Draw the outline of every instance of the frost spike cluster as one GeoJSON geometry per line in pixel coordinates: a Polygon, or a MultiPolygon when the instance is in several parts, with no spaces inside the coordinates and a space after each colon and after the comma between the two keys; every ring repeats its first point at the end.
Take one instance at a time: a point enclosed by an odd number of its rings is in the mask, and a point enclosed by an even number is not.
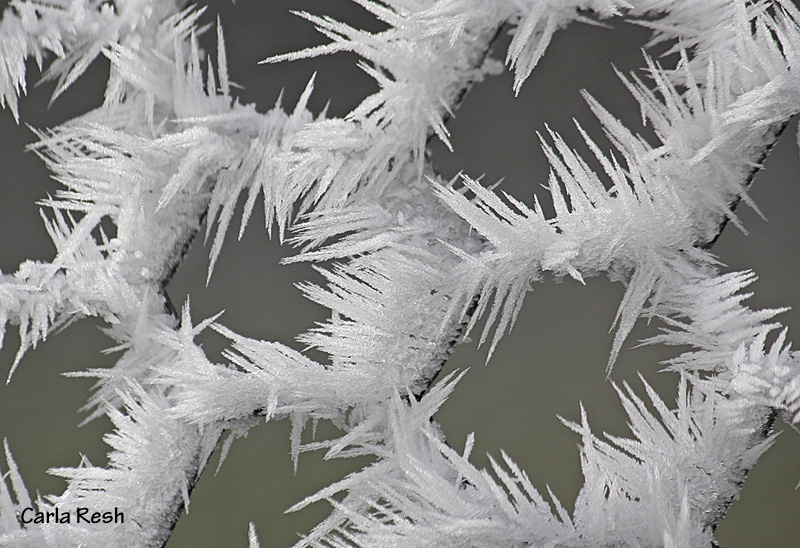
{"type": "MultiPolygon", "coordinates": [[[[35,149],[64,188],[43,202],[45,227],[58,250],[50,263],[27,262],[0,278],[0,336],[8,324],[19,326],[21,343],[16,361],[54,330],[87,315],[102,317],[121,357],[112,368],[79,373],[99,379],[86,407],[90,418],[106,413],[114,424],[108,468],[83,465],[52,471],[69,481],[65,493],[32,502],[6,444],[7,473],[0,482],[0,546],[163,546],[219,438],[229,432],[225,447],[259,420],[291,419],[294,463],[302,451],[325,449],[330,457],[375,455],[375,463],[296,505],[328,499],[333,513],[297,545],[302,546],[711,546],[714,531],[749,470],[773,440],[768,429],[777,411],[800,418],[800,370],[783,331],[768,349],[765,342],[777,310],[752,311],[742,305],[752,273],[722,273],[706,248],[728,220],[740,226],[731,208],[746,195],[755,171],[790,116],[800,111],[800,15],[790,2],[647,0],[635,2],[593,0],[355,0],[387,26],[374,34],[319,15],[304,14],[331,42],[325,46],[273,57],[272,62],[346,51],[356,52],[380,89],[343,119],[316,118],[306,110],[313,79],[290,114],[279,105],[264,114],[233,99],[221,24],[213,63],[196,43],[202,11],[156,0],[116,2],[13,0],[0,22],[0,98],[14,114],[25,83],[24,59],[55,55],[46,76],[58,78],[57,96],[101,53],[112,65],[103,106],[57,128],[41,131],[35,149]],[[473,437],[461,454],[450,448],[432,418],[461,377],[434,380],[452,348],[487,313],[482,340],[492,337],[490,352],[513,324],[526,292],[545,276],[584,278],[604,273],[628,285],[618,312],[608,371],[638,316],[661,317],[669,327],[651,341],[691,347],[669,365],[680,373],[677,407],[671,410],[645,382],[648,404],[626,385],[618,389],[633,437],[600,439],[590,431],[586,416],[568,426],[581,435],[584,483],[571,516],[552,494],[543,497],[507,455],[485,472],[468,463],[473,437]],[[445,121],[468,88],[499,68],[486,53],[503,24],[515,30],[505,59],[520,90],[556,32],[575,20],[647,16],[654,43],[670,42],[681,61],[670,70],[645,57],[652,84],[623,77],[660,143],[647,143],[586,95],[617,150],[607,155],[582,131],[610,186],[553,131],[542,143],[552,168],[549,186],[555,217],[464,178],[459,186],[441,181],[424,155],[426,140],[434,135],[450,147],[445,121]],[[335,261],[321,270],[327,286],[300,284],[306,297],[333,310],[331,319],[299,337],[330,356],[323,365],[279,343],[241,337],[211,318],[193,324],[188,301],[178,315],[167,298],[167,283],[204,219],[212,243],[209,276],[241,196],[245,196],[239,236],[261,196],[269,229],[300,249],[289,261],[335,261]],[[118,527],[21,526],[14,513],[34,503],[39,507],[119,506],[135,518],[118,527]],[[193,339],[208,327],[232,341],[222,364],[210,361],[193,339]],[[329,419],[342,431],[339,438],[302,444],[305,424],[329,419]]],[[[251,526],[250,547],[260,544],[251,526]]]]}

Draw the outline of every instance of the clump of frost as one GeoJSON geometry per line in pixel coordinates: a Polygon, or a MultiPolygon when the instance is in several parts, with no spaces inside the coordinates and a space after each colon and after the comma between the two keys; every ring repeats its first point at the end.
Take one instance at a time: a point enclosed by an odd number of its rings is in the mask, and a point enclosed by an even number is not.
{"type": "MultiPolygon", "coordinates": [[[[31,500],[6,443],[6,472],[0,481],[0,546],[163,546],[212,452],[227,431],[223,449],[259,421],[289,418],[294,464],[304,450],[325,450],[328,458],[369,455],[373,463],[294,506],[293,510],[327,499],[334,509],[298,546],[713,546],[713,533],[754,463],[774,440],[769,428],[778,412],[796,424],[800,415],[800,363],[783,330],[767,349],[777,310],[753,311],[743,305],[752,272],[724,273],[708,248],[728,221],[743,229],[733,210],[746,196],[755,172],[789,118],[800,111],[800,14],[788,1],[592,0],[356,0],[386,26],[374,33],[322,16],[302,13],[331,42],[266,60],[276,62],[347,51],[356,53],[379,89],[343,119],[309,113],[313,77],[290,113],[280,103],[263,114],[233,97],[221,23],[216,24],[217,51],[209,56],[198,45],[203,10],[170,1],[12,0],[0,23],[0,101],[16,118],[25,83],[25,60],[52,57],[44,77],[58,79],[57,97],[101,54],[111,66],[103,105],[54,129],[38,131],[34,149],[64,188],[42,202],[44,224],[57,250],[52,262],[24,262],[14,274],[0,274],[0,338],[8,325],[18,325],[21,343],[9,379],[25,353],[55,330],[89,315],[101,318],[121,357],[112,368],[78,373],[99,379],[86,407],[89,419],[106,414],[113,424],[108,465],[53,469],[68,482],[64,494],[31,500]],[[649,342],[690,347],[667,366],[680,374],[676,405],[672,409],[643,381],[646,400],[627,385],[616,387],[631,428],[630,438],[594,435],[583,412],[579,423],[565,423],[580,436],[584,483],[571,514],[552,493],[541,494],[508,455],[481,471],[468,462],[474,437],[459,454],[433,419],[464,373],[435,380],[453,348],[487,315],[480,342],[491,339],[489,355],[515,320],[527,291],[540,280],[569,276],[579,281],[603,273],[626,284],[607,367],[609,374],[622,344],[639,316],[662,318],[667,329],[649,342]],[[659,141],[653,145],[624,126],[587,93],[586,98],[616,148],[608,154],[580,130],[610,186],[554,131],[541,141],[552,170],[547,184],[555,216],[464,177],[445,183],[424,151],[430,137],[451,145],[446,123],[468,88],[501,69],[488,53],[503,28],[513,33],[505,58],[519,92],[557,31],[576,21],[598,21],[615,17],[632,18],[653,30],[651,45],[668,42],[679,61],[667,69],[645,54],[648,82],[621,75],[659,141]],[[240,238],[260,197],[269,232],[299,249],[287,262],[313,261],[326,282],[299,284],[305,296],[331,310],[331,318],[298,337],[329,357],[321,364],[279,342],[247,338],[225,327],[216,316],[193,323],[188,300],[179,313],[167,297],[168,282],[198,232],[211,239],[209,278],[241,198],[240,238]],[[88,506],[122,508],[130,519],[104,528],[19,523],[15,513],[34,505],[43,511],[88,506]],[[211,361],[194,339],[209,327],[230,340],[221,364],[211,361]],[[334,422],[340,436],[303,444],[302,430],[322,419],[334,422]]],[[[260,546],[251,524],[248,545],[260,546]]]]}

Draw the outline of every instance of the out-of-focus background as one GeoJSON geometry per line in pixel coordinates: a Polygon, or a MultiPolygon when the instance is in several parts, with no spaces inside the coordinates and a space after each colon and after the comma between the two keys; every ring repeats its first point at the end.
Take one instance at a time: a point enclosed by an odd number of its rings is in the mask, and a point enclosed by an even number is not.
{"type": "MultiPolygon", "coordinates": [[[[525,469],[538,489],[548,485],[569,509],[581,484],[577,439],[556,417],[577,420],[582,401],[596,430],[625,436],[625,419],[611,383],[605,380],[605,366],[612,339],[608,332],[624,288],[605,279],[590,279],[585,287],[571,281],[539,284],[529,295],[515,328],[501,342],[490,364],[484,365],[487,349],[468,342],[457,349],[446,371],[471,369],[437,416],[451,444],[461,448],[469,431],[477,433],[473,461],[485,467],[487,452],[497,456],[503,449],[525,469]]],[[[512,94],[510,74],[492,78],[474,88],[449,124],[455,153],[434,141],[430,148],[435,166],[448,178],[461,170],[490,184],[502,178],[504,189],[530,205],[534,192],[547,203],[546,180],[548,169],[536,135],[548,125],[578,149],[582,147],[573,116],[608,149],[578,90],[585,89],[630,127],[640,127],[638,108],[614,73],[612,63],[624,73],[642,66],[646,29],[614,21],[607,29],[578,23],[559,33],[517,98],[512,94]]],[[[364,461],[323,461],[320,454],[302,454],[296,476],[292,473],[287,422],[256,426],[247,438],[235,441],[218,475],[216,454],[193,494],[189,514],[179,522],[168,548],[246,546],[247,523],[254,521],[263,547],[288,547],[329,512],[324,503],[286,516],[283,511],[299,500],[364,465],[364,461]]],[[[78,465],[82,454],[95,464],[105,463],[107,448],[100,439],[110,426],[105,418],[77,428],[92,380],[64,378],[61,373],[111,365],[117,357],[100,353],[111,344],[94,319],[84,319],[27,354],[9,385],[0,385],[0,435],[7,439],[29,488],[44,495],[63,491],[63,480],[46,474],[47,468],[78,465]]],[[[283,104],[290,110],[313,72],[318,73],[310,108],[317,113],[330,101],[329,114],[343,116],[376,88],[348,54],[291,63],[258,65],[263,58],[326,42],[307,21],[289,13],[290,9],[321,13],[376,30],[382,26],[358,6],[345,0],[255,1],[211,1],[202,20],[212,24],[219,13],[225,31],[231,79],[241,85],[239,100],[267,111],[283,89],[283,104]]],[[[267,240],[261,212],[251,222],[241,241],[229,236],[209,286],[205,285],[209,247],[196,242],[168,289],[173,302],[180,306],[190,294],[195,322],[225,309],[219,322],[244,335],[293,344],[294,337],[326,316],[325,310],[303,299],[292,284],[303,279],[320,280],[307,265],[279,266],[278,261],[292,251],[267,240]]],[[[713,249],[728,270],[753,268],[760,278],[748,303],[754,307],[794,306],[780,317],[792,334],[800,332],[796,286],[799,273],[797,205],[800,200],[796,121],[789,125],[750,193],[768,220],[743,207],[737,211],[750,235],[729,226],[713,249]]],[[[795,547],[800,543],[800,493],[794,490],[800,479],[800,435],[779,421],[775,428],[785,431],[753,470],[741,495],[718,530],[718,540],[724,548],[795,547]]],[[[16,126],[9,111],[0,112],[0,270],[12,274],[24,259],[50,260],[55,252],[42,225],[36,202],[58,189],[36,155],[22,150],[34,137],[25,125],[16,126]]],[[[65,94],[48,107],[52,84],[35,87],[38,71],[30,64],[28,96],[21,100],[21,120],[35,128],[52,127],[101,103],[108,67],[102,58],[65,94]]],[[[639,372],[670,402],[674,401],[676,376],[659,372],[658,362],[674,355],[669,349],[633,346],[658,327],[639,325],[627,342],[610,378],[615,383],[629,382],[642,395],[639,372]]],[[[0,376],[6,377],[18,345],[16,333],[8,333],[0,357],[0,376]]],[[[222,338],[207,335],[202,344],[213,355],[224,345],[222,338]]],[[[214,51],[213,32],[203,38],[207,50],[214,51]]],[[[496,55],[502,56],[508,38],[500,42],[496,55]]]]}

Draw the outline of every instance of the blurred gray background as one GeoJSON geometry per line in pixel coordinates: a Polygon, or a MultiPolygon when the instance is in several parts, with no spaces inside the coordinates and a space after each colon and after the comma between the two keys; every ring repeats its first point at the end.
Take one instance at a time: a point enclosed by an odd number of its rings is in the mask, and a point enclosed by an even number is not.
{"type": "MultiPolygon", "coordinates": [[[[470,342],[458,348],[446,370],[471,368],[437,417],[453,446],[461,448],[469,431],[477,436],[472,460],[481,467],[487,465],[486,453],[508,452],[526,471],[540,490],[548,484],[569,509],[581,484],[576,436],[560,424],[557,415],[577,421],[582,401],[596,431],[626,435],[625,419],[611,384],[605,381],[605,365],[612,339],[608,332],[624,288],[605,279],[590,279],[585,288],[572,281],[539,284],[529,296],[515,328],[501,342],[490,365],[484,366],[487,349],[470,342]]],[[[548,124],[581,150],[573,116],[608,149],[578,91],[584,88],[632,128],[640,127],[638,108],[612,70],[611,63],[624,72],[643,66],[640,49],[649,34],[642,28],[615,21],[609,29],[577,24],[557,34],[543,60],[515,99],[509,73],[490,79],[472,90],[449,125],[456,153],[451,154],[437,141],[430,146],[435,166],[448,177],[461,170],[488,183],[504,178],[503,188],[530,205],[534,193],[547,200],[543,185],[548,169],[535,134],[548,124]]],[[[194,492],[189,514],[180,521],[168,548],[246,546],[247,523],[254,520],[263,547],[288,547],[329,512],[323,503],[287,516],[284,509],[363,465],[366,461],[323,461],[320,454],[303,454],[296,477],[292,472],[287,422],[256,426],[247,439],[237,440],[220,472],[215,476],[216,455],[194,492]]],[[[64,378],[60,373],[110,365],[117,357],[99,353],[112,343],[97,329],[101,323],[87,318],[51,338],[24,358],[10,385],[0,385],[0,435],[6,438],[30,489],[45,494],[62,492],[63,480],[46,474],[49,467],[77,465],[84,454],[96,465],[105,463],[107,448],[100,439],[110,426],[104,418],[77,429],[92,381],[64,378]]],[[[242,86],[239,101],[256,103],[261,111],[271,108],[283,88],[285,108],[291,109],[311,74],[318,73],[310,108],[318,113],[330,99],[330,114],[343,116],[376,88],[349,54],[276,65],[257,65],[266,57],[325,42],[309,23],[289,13],[289,8],[327,14],[375,30],[382,28],[363,9],[344,0],[269,1],[212,1],[202,20],[211,24],[219,13],[226,35],[231,78],[242,86]]],[[[295,336],[326,316],[325,310],[303,299],[292,284],[303,279],[320,280],[307,265],[279,266],[279,259],[292,253],[267,239],[261,212],[253,218],[241,242],[229,236],[210,284],[205,286],[209,248],[197,241],[168,289],[173,302],[180,306],[190,294],[195,322],[225,309],[220,322],[243,335],[292,344],[295,336]]],[[[798,275],[798,158],[795,120],[787,129],[755,183],[751,195],[769,220],[763,221],[746,207],[737,211],[750,233],[748,237],[729,226],[712,251],[732,270],[753,268],[760,278],[748,303],[754,307],[793,306],[779,318],[795,333],[800,332],[796,286],[798,275]]],[[[745,488],[718,531],[718,541],[726,548],[758,546],[793,547],[800,545],[800,434],[787,430],[753,470],[745,488]]],[[[17,126],[8,110],[0,113],[0,270],[12,274],[24,259],[50,260],[55,252],[44,230],[35,202],[58,189],[36,156],[22,150],[34,137],[25,125],[17,126]]],[[[100,103],[108,68],[102,59],[48,109],[52,85],[33,86],[39,72],[29,64],[29,95],[21,101],[21,120],[35,128],[52,127],[100,103]]],[[[627,342],[611,377],[617,384],[627,380],[641,395],[640,371],[668,402],[674,401],[676,376],[659,372],[658,362],[674,355],[668,348],[633,348],[637,340],[655,332],[657,326],[639,325],[627,342]]],[[[18,344],[16,333],[8,333],[0,358],[0,376],[6,376],[18,344]]],[[[202,342],[213,356],[225,342],[210,334],[202,342]]],[[[214,52],[213,32],[203,42],[214,52]]]]}

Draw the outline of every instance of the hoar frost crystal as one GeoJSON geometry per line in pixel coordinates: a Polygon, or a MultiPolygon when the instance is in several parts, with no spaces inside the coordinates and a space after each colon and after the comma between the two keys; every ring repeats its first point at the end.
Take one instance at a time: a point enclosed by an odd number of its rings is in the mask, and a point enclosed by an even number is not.
{"type": "MultiPolygon", "coordinates": [[[[742,200],[756,170],[791,116],[800,111],[800,12],[787,0],[355,0],[385,25],[384,31],[368,32],[321,15],[303,14],[330,40],[329,44],[269,59],[274,62],[344,51],[355,52],[380,89],[343,118],[313,117],[306,108],[313,80],[291,113],[277,107],[263,113],[236,101],[229,81],[222,25],[216,25],[218,50],[208,57],[198,46],[200,7],[169,0],[11,0],[0,23],[0,99],[16,119],[29,57],[45,66],[59,96],[100,55],[111,64],[103,105],[53,129],[38,131],[35,149],[64,188],[42,202],[46,229],[57,249],[51,263],[25,261],[14,274],[0,274],[0,330],[18,325],[21,343],[10,377],[24,355],[51,332],[83,316],[101,317],[122,356],[112,368],[86,372],[100,381],[88,402],[91,418],[107,414],[113,424],[108,465],[54,469],[68,481],[64,493],[31,501],[6,443],[6,471],[0,484],[0,546],[163,547],[212,451],[227,432],[229,441],[260,420],[290,419],[293,459],[304,449],[326,449],[328,457],[374,456],[374,463],[297,504],[330,500],[334,510],[297,546],[565,546],[706,547],[749,470],[772,442],[771,423],[780,412],[791,424],[800,421],[800,367],[772,310],[754,311],[742,305],[751,272],[722,273],[708,249],[742,200]],[[647,384],[645,401],[626,385],[618,390],[633,436],[602,441],[590,431],[586,416],[568,426],[581,435],[584,484],[570,514],[550,492],[548,503],[509,456],[481,471],[468,462],[473,439],[458,453],[431,417],[456,387],[460,376],[436,377],[452,349],[483,317],[491,351],[513,322],[532,283],[549,276],[583,279],[603,273],[627,285],[617,316],[608,372],[638,316],[663,317],[670,328],[652,341],[689,347],[668,365],[680,374],[676,407],[670,409],[647,384]],[[668,43],[678,63],[667,69],[645,56],[650,82],[621,74],[659,140],[655,146],[627,129],[590,96],[586,98],[617,150],[608,155],[584,132],[584,140],[604,172],[600,176],[553,131],[544,139],[554,217],[465,177],[445,183],[424,153],[429,137],[450,144],[445,121],[470,86],[501,68],[487,53],[499,33],[513,33],[505,60],[519,91],[558,30],[577,20],[603,21],[613,17],[632,19],[652,29],[652,44],[668,43]],[[280,343],[243,337],[211,318],[194,324],[188,302],[177,312],[167,298],[167,284],[197,232],[213,238],[209,277],[240,198],[245,198],[240,234],[261,198],[269,233],[300,248],[289,261],[322,262],[326,286],[301,285],[306,297],[332,310],[331,319],[299,337],[330,357],[322,364],[280,343]],[[304,448],[300,438],[305,424],[322,419],[333,421],[342,436],[304,448]],[[208,328],[230,340],[224,363],[211,362],[194,338],[208,328]],[[26,520],[30,514],[75,515],[84,508],[99,509],[101,523],[26,520]],[[104,521],[105,511],[118,511],[125,519],[104,521]],[[107,236],[100,222],[112,223],[115,233],[107,236]]],[[[249,545],[259,546],[253,526],[249,545]]]]}

